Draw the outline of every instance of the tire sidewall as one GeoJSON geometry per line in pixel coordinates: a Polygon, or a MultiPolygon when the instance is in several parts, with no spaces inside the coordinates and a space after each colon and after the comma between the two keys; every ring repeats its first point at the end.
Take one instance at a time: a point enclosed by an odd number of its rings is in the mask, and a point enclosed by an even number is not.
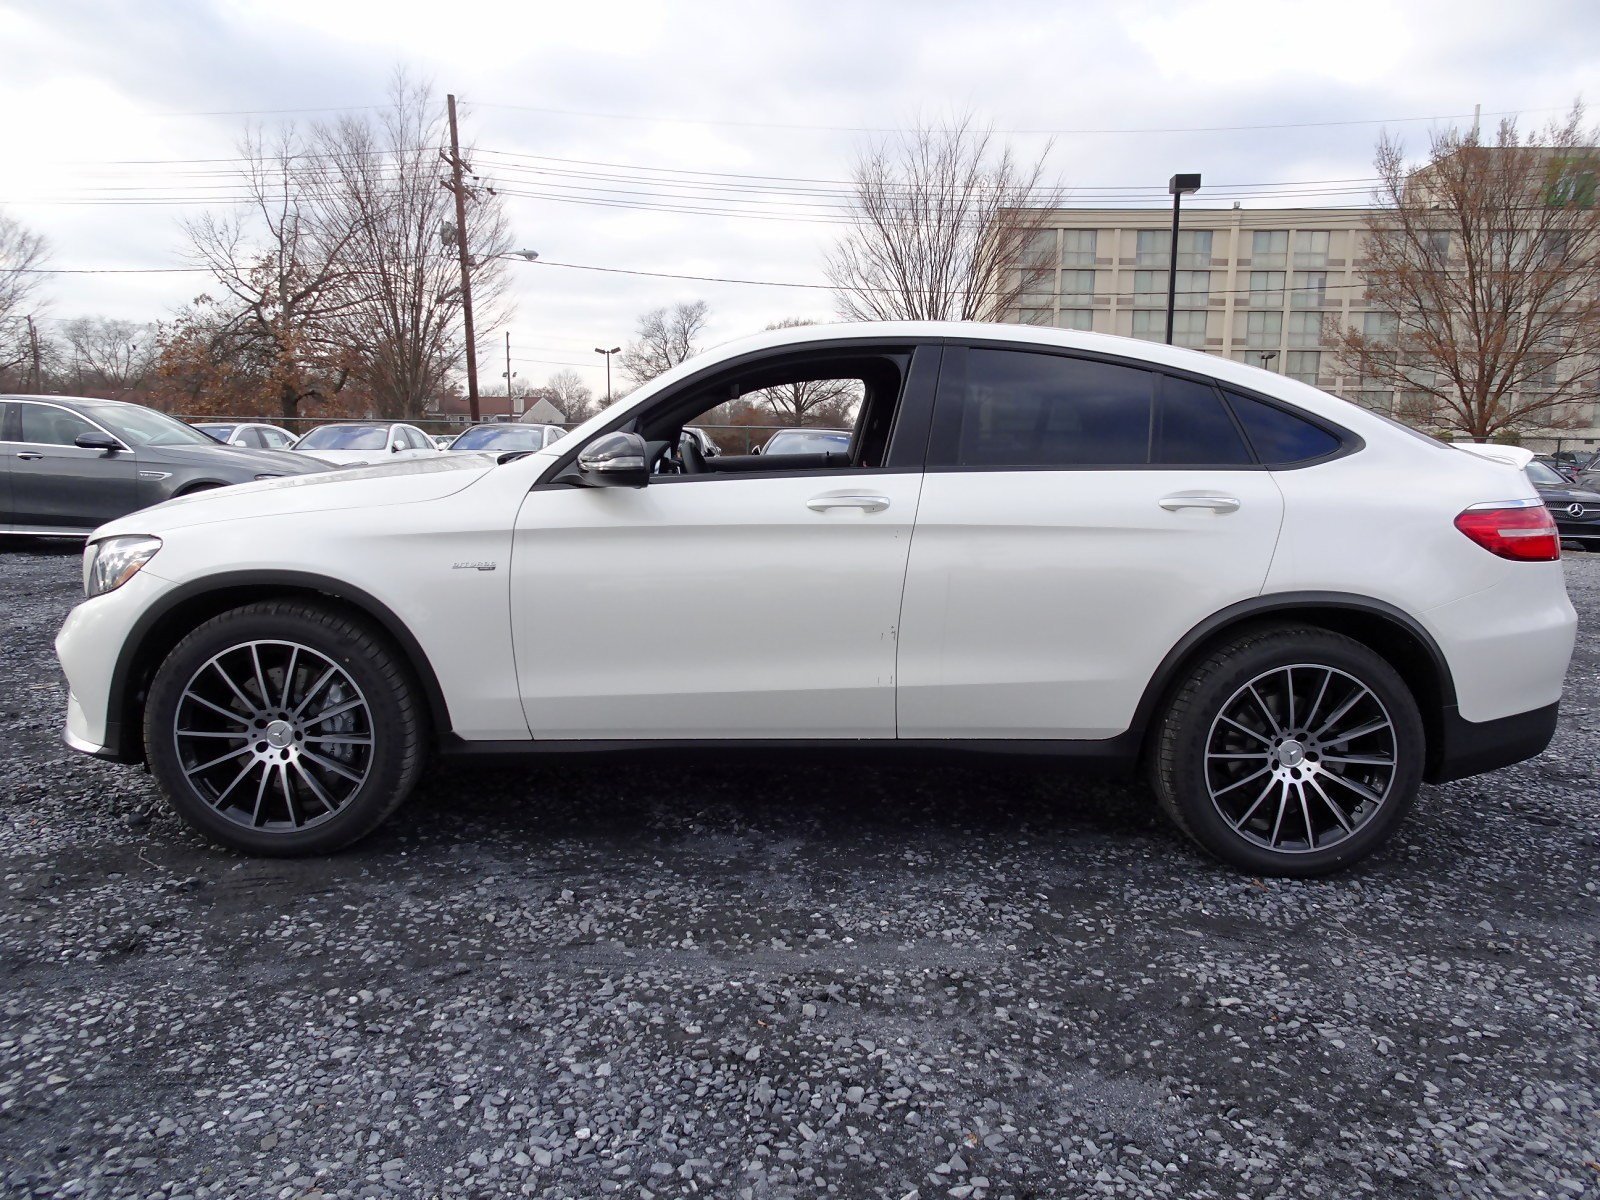
{"type": "Polygon", "coordinates": [[[236,610],[211,620],[183,639],[157,670],[145,708],[144,733],[147,763],[175,811],[186,823],[209,838],[250,854],[285,856],[327,853],[370,833],[393,809],[396,795],[409,791],[416,774],[414,744],[421,739],[413,704],[388,671],[370,631],[343,616],[307,607],[265,605],[236,610]],[[367,701],[373,724],[372,768],[365,781],[333,817],[312,828],[291,833],[252,830],[227,819],[199,796],[184,774],[173,735],[179,700],[190,679],[211,658],[244,642],[269,640],[295,642],[322,654],[348,673],[367,701]]]}
{"type": "Polygon", "coordinates": [[[1193,838],[1222,860],[1260,875],[1309,876],[1325,874],[1365,858],[1384,842],[1408,811],[1421,785],[1426,742],[1422,722],[1414,697],[1395,669],[1370,649],[1344,636],[1324,631],[1289,631],[1254,642],[1211,673],[1194,693],[1187,716],[1169,736],[1166,767],[1171,796],[1193,838]],[[1395,730],[1398,765],[1389,793],[1379,812],[1354,834],[1321,851],[1293,854],[1274,852],[1252,843],[1234,831],[1215,808],[1206,783],[1205,752],[1213,723],[1222,707],[1244,684],[1275,668],[1302,664],[1332,667],[1347,673],[1372,690],[1387,711],[1395,730]]]}

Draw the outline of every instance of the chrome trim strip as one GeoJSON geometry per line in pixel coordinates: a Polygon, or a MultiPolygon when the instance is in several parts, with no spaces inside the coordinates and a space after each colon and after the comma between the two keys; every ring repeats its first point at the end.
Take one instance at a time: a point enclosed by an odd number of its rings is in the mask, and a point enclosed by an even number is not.
{"type": "Polygon", "coordinates": [[[1535,507],[1544,505],[1544,499],[1537,497],[1491,502],[1481,502],[1470,505],[1465,511],[1473,511],[1535,507]]]}

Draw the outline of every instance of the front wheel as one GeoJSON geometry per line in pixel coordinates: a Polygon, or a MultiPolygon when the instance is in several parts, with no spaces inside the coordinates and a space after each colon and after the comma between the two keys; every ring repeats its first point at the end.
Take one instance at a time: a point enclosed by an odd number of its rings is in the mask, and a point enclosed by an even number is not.
{"type": "Polygon", "coordinates": [[[1343,868],[1371,854],[1397,827],[1420,787],[1426,740],[1415,699],[1394,668],[1369,648],[1343,635],[1316,628],[1275,628],[1250,633],[1208,655],[1173,697],[1156,731],[1151,765],[1157,797],[1182,831],[1220,858],[1253,873],[1287,876],[1315,876],[1343,868]]]}
{"type": "Polygon", "coordinates": [[[197,627],[167,656],[152,682],[143,722],[147,759],[158,783],[181,818],[211,839],[247,853],[281,856],[331,852],[375,830],[412,790],[424,761],[425,723],[409,669],[387,638],[367,624],[343,612],[300,601],[268,601],[231,610],[197,627]]]}

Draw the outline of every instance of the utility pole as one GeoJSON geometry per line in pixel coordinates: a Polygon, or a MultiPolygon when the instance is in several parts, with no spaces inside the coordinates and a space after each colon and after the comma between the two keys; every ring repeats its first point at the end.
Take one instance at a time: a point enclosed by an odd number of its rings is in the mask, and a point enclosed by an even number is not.
{"type": "Polygon", "coordinates": [[[505,375],[507,383],[508,411],[515,418],[520,419],[522,412],[521,404],[512,400],[512,382],[514,375],[511,365],[511,342],[509,329],[505,333],[505,360],[506,364],[505,375]]]}
{"type": "Polygon", "coordinates": [[[37,394],[42,390],[41,371],[41,358],[36,325],[32,316],[28,315],[26,320],[30,345],[31,365],[31,383],[30,392],[37,394]]]}
{"type": "Polygon", "coordinates": [[[449,93],[447,100],[450,147],[449,160],[453,178],[444,185],[453,192],[456,218],[456,239],[460,262],[461,280],[460,286],[463,315],[470,421],[474,425],[480,421],[480,411],[471,289],[471,261],[468,248],[466,217],[466,191],[463,179],[463,164],[460,153],[456,97],[449,93]]]}

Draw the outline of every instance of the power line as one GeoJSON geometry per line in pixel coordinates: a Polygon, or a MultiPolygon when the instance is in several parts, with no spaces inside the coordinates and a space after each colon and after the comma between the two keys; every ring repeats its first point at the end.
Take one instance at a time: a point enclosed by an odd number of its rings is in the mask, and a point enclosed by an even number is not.
{"type": "MultiPolygon", "coordinates": [[[[1015,128],[974,130],[978,132],[1008,135],[1078,136],[1232,132],[1381,125],[1486,117],[1516,116],[1523,112],[1556,111],[1546,108],[1483,113],[1462,113],[1323,121],[1204,126],[1076,128],[1015,128]]],[[[860,133],[908,133],[917,131],[904,127],[882,126],[851,126],[706,118],[672,117],[655,114],[641,115],[504,104],[477,101],[477,107],[609,120],[754,128],[860,133]]]]}

